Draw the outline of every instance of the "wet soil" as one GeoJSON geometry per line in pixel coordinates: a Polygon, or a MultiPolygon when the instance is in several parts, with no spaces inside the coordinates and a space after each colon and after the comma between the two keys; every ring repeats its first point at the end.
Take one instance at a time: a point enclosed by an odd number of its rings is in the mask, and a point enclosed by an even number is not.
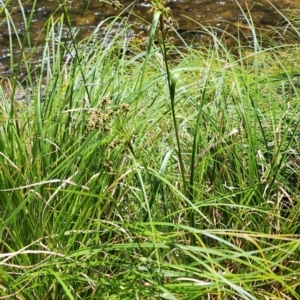
{"type": "MultiPolygon", "coordinates": [[[[231,35],[237,37],[243,28],[243,39],[252,34],[247,20],[250,15],[254,25],[262,30],[268,31],[282,21],[279,11],[284,13],[300,5],[300,0],[222,0],[218,1],[210,0],[170,0],[167,5],[171,9],[173,17],[178,23],[179,27],[178,31],[186,39],[190,38],[207,43],[207,35],[198,29],[204,26],[211,28],[218,35],[222,35],[225,29],[231,35]]],[[[20,54],[20,48],[18,38],[25,39],[26,28],[30,27],[30,43],[35,46],[44,43],[44,35],[48,25],[47,21],[52,14],[56,20],[61,17],[65,12],[56,0],[41,0],[34,6],[34,1],[23,1],[22,9],[16,0],[2,1],[0,3],[0,75],[10,73],[10,61],[13,55],[15,62],[20,54]],[[32,22],[28,24],[29,19],[32,14],[32,22]]],[[[119,15],[123,17],[129,17],[130,22],[138,23],[150,21],[151,15],[148,11],[152,9],[149,1],[120,0],[122,8],[110,3],[115,1],[88,0],[68,1],[67,11],[72,25],[72,32],[76,34],[77,38],[81,39],[89,36],[101,21],[119,15]]],[[[66,25],[61,36],[67,41],[70,37],[70,31],[66,25]]],[[[26,47],[25,52],[30,50],[26,47]]],[[[229,47],[231,39],[228,40],[229,47]]],[[[37,47],[37,57],[39,51],[37,47]]]]}

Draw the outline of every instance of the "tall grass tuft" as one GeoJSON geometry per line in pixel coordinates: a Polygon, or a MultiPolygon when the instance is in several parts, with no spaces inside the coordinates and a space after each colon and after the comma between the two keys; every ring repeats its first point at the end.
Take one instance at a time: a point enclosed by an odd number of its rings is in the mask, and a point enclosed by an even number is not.
{"type": "MultiPolygon", "coordinates": [[[[23,88],[15,78],[4,78],[0,95],[1,100],[0,171],[0,299],[299,299],[300,248],[299,153],[299,51],[297,44],[274,45],[264,49],[257,37],[254,48],[250,50],[238,45],[238,53],[229,49],[209,30],[214,47],[196,49],[187,45],[183,48],[170,44],[165,24],[172,18],[163,1],[153,1],[153,18],[148,42],[138,45],[128,34],[130,23],[116,17],[102,22],[88,39],[77,43],[73,37],[67,42],[62,39],[63,27],[71,27],[66,6],[60,19],[50,17],[46,26],[46,36],[39,72],[27,72],[30,88],[23,88]],[[22,102],[13,99],[22,92],[26,100],[22,102]]],[[[7,23],[14,27],[7,10],[7,23]]],[[[254,39],[256,31],[249,19],[254,39]]]]}

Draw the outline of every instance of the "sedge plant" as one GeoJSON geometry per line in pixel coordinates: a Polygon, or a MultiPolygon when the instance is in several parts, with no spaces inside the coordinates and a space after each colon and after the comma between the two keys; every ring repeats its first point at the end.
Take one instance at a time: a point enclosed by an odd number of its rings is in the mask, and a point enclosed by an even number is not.
{"type": "MultiPolygon", "coordinates": [[[[50,17],[45,27],[46,39],[42,49],[41,72],[28,72],[28,103],[15,103],[13,92],[9,95],[1,88],[0,185],[0,299],[299,299],[299,133],[299,50],[297,44],[272,45],[268,48],[262,48],[256,29],[247,15],[256,47],[249,50],[238,44],[238,54],[225,47],[223,42],[210,29],[198,27],[211,37],[212,45],[196,49],[185,43],[183,48],[171,44],[168,38],[171,29],[176,36],[176,26],[170,26],[171,14],[163,1],[152,1],[153,18],[148,40],[139,45],[127,36],[132,25],[123,18],[115,17],[102,21],[90,37],[80,42],[71,37],[67,42],[62,37],[63,26],[73,27],[64,4],[61,18],[50,17]]],[[[14,28],[7,5],[7,22],[14,28]]]]}

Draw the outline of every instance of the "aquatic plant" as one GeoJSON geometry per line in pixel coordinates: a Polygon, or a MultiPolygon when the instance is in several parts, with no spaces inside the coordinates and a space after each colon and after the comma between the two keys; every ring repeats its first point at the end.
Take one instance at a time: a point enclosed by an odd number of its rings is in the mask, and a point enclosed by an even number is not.
{"type": "MultiPolygon", "coordinates": [[[[62,29],[65,21],[71,29],[66,6],[61,19],[49,18],[40,72],[28,72],[27,82],[31,89],[31,102],[15,108],[12,95],[1,94],[0,177],[0,235],[1,241],[0,298],[39,299],[298,299],[299,291],[299,121],[299,50],[297,44],[276,45],[265,49],[257,42],[258,47],[250,50],[240,45],[233,54],[211,31],[214,47],[199,50],[185,45],[184,49],[167,43],[163,17],[169,12],[156,5],[145,50],[132,42],[126,34],[131,25],[117,27],[117,18],[104,21],[88,39],[78,43],[73,39],[62,41],[62,29]]],[[[13,77],[13,85],[18,86],[17,77],[13,77]]]]}

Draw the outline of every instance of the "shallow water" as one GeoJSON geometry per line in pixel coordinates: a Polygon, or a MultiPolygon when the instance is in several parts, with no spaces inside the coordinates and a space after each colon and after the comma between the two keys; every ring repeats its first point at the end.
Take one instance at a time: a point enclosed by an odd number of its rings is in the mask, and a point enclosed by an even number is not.
{"type": "MultiPolygon", "coordinates": [[[[171,8],[173,16],[178,23],[180,33],[195,32],[201,26],[209,26],[214,28],[216,35],[226,29],[231,35],[237,35],[240,27],[247,24],[246,19],[251,11],[251,17],[256,27],[267,30],[279,22],[280,17],[276,10],[277,8],[284,13],[287,10],[300,4],[300,0],[260,0],[256,1],[250,0],[222,0],[218,1],[206,0],[170,0],[167,5],[171,8]]],[[[9,11],[18,34],[22,38],[24,34],[26,26],[24,19],[28,19],[29,15],[33,12],[33,17],[30,27],[30,37],[32,45],[37,45],[44,42],[44,35],[46,22],[50,15],[55,11],[54,18],[59,18],[63,13],[56,0],[39,0],[37,5],[33,8],[33,1],[24,1],[22,10],[17,0],[0,1],[0,74],[10,73],[9,65],[12,53],[16,59],[20,53],[20,48],[18,43],[17,36],[12,27],[8,26],[13,23],[7,21],[7,12],[9,11]],[[12,50],[10,47],[10,41],[12,41],[12,50]]],[[[69,1],[68,11],[74,32],[78,32],[77,37],[82,38],[89,36],[95,29],[98,24],[105,19],[121,14],[123,16],[128,16],[128,12],[124,11],[127,6],[137,17],[131,16],[129,21],[136,22],[140,21],[139,17],[149,19],[150,15],[148,12],[151,8],[149,1],[136,1],[126,0],[120,1],[124,8],[118,9],[109,4],[99,0],[89,1],[85,0],[79,1],[69,1]]],[[[197,39],[205,41],[205,35],[197,34],[197,39]]],[[[63,35],[65,39],[68,39],[68,29],[66,28],[63,35]]]]}

